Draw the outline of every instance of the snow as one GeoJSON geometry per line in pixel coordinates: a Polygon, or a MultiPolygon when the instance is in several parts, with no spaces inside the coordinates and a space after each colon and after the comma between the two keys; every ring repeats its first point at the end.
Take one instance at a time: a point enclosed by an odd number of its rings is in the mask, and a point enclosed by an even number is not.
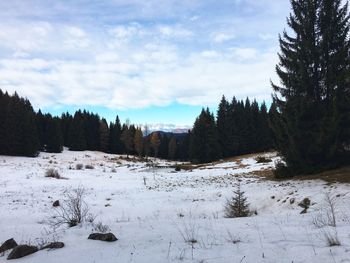
{"type": "MultiPolygon", "coordinates": [[[[65,151],[60,154],[41,153],[38,158],[31,158],[0,156],[0,243],[12,237],[20,244],[34,244],[55,240],[64,242],[66,247],[56,250],[43,250],[19,260],[18,262],[48,263],[61,262],[160,262],[295,262],[350,262],[350,227],[349,184],[330,184],[321,180],[287,181],[270,181],[253,173],[273,166],[278,157],[272,156],[272,163],[257,164],[253,156],[242,160],[223,162],[187,171],[175,172],[173,168],[150,169],[142,162],[127,161],[119,156],[95,152],[75,152],[65,151]],[[98,216],[95,221],[108,225],[119,240],[113,243],[106,243],[87,239],[93,228],[92,224],[87,222],[71,228],[64,226],[54,230],[47,221],[54,214],[53,201],[58,200],[63,201],[65,191],[83,186],[86,190],[86,201],[92,213],[98,216]],[[246,218],[228,219],[224,217],[223,207],[227,198],[230,198],[238,178],[253,210],[257,211],[257,215],[246,218]],[[337,196],[337,227],[317,227],[313,222],[320,213],[319,209],[324,206],[324,196],[328,191],[337,196]],[[342,246],[328,247],[324,235],[326,231],[337,234],[342,246]],[[310,198],[312,205],[307,214],[299,214],[303,209],[297,205],[306,197],[310,198]],[[45,171],[50,168],[57,169],[65,179],[45,178],[45,171]],[[94,169],[75,170],[76,164],[93,165],[94,169]],[[195,238],[198,243],[191,244],[184,239],[195,238]],[[295,203],[289,202],[294,198],[295,203]]],[[[0,256],[0,262],[6,262],[8,252],[0,256]]],[[[163,161],[157,161],[162,166],[175,164],[163,161]]]]}

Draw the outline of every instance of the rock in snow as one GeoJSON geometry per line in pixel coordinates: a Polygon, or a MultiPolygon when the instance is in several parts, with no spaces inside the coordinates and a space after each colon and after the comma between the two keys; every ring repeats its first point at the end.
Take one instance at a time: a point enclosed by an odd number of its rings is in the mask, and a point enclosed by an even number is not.
{"type": "Polygon", "coordinates": [[[64,247],[64,243],[62,242],[53,242],[41,248],[41,250],[46,249],[57,249],[62,248],[64,247]]]}
{"type": "Polygon", "coordinates": [[[11,252],[7,258],[8,260],[21,258],[28,255],[32,254],[38,251],[38,248],[34,246],[24,245],[18,245],[20,246],[16,246],[11,252]]]}
{"type": "Polygon", "coordinates": [[[113,233],[93,233],[89,235],[88,239],[104,241],[111,242],[117,241],[118,240],[113,233]]]}
{"type": "Polygon", "coordinates": [[[5,251],[13,248],[17,246],[18,245],[14,239],[13,238],[6,240],[0,247],[0,253],[6,252],[5,251]]]}

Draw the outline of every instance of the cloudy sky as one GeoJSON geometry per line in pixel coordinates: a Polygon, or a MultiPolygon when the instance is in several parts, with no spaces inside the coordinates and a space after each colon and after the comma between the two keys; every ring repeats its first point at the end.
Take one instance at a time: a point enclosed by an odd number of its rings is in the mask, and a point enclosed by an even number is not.
{"type": "Polygon", "coordinates": [[[202,106],[209,106],[214,110],[223,94],[230,98],[234,95],[239,98],[251,97],[269,102],[271,91],[269,80],[275,78],[274,68],[277,61],[278,41],[278,33],[284,29],[286,18],[290,9],[289,0],[113,0],[57,0],[53,1],[41,0],[13,0],[0,2],[0,89],[12,92],[17,91],[20,95],[29,98],[35,108],[55,114],[80,108],[84,108],[96,112],[110,120],[117,114],[124,120],[129,117],[132,123],[171,123],[178,126],[191,125],[202,106]]]}

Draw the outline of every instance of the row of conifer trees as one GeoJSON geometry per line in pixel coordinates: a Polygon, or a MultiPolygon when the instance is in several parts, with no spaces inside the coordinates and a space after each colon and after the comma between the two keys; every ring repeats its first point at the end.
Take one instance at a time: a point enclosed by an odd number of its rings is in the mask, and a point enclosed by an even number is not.
{"type": "Polygon", "coordinates": [[[256,100],[251,103],[248,98],[245,102],[234,99],[230,103],[223,97],[218,110],[216,122],[214,115],[207,110],[203,110],[195,123],[192,131],[179,135],[161,132],[148,132],[128,122],[121,124],[118,115],[114,122],[107,123],[106,119],[102,118],[98,115],[85,111],[76,111],[74,115],[67,113],[62,114],[61,117],[54,117],[50,114],[43,114],[40,110],[36,113],[27,99],[20,98],[17,94],[11,95],[0,90],[0,154],[7,155],[36,156],[39,151],[58,153],[62,151],[64,146],[74,151],[81,151],[85,150],[98,151],[115,154],[122,154],[144,156],[155,156],[160,158],[176,160],[190,160],[196,162],[208,162],[222,158],[242,154],[267,150],[273,147],[272,135],[268,125],[268,113],[264,103],[260,108],[256,100]]]}

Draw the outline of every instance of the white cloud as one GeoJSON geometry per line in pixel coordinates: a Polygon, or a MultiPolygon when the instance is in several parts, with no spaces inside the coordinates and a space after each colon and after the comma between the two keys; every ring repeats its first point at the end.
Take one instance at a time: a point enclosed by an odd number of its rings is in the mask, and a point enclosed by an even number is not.
{"type": "Polygon", "coordinates": [[[212,56],[210,60],[204,57],[202,53],[194,53],[187,58],[181,57],[176,49],[167,47],[158,47],[158,51],[139,50],[138,52],[145,52],[145,59],[141,62],[130,54],[121,55],[113,57],[107,53],[102,53],[88,63],[72,61],[33,59],[9,59],[0,61],[0,87],[6,89],[11,92],[16,91],[32,100],[36,107],[53,106],[58,104],[79,105],[96,105],[119,109],[141,108],[152,105],[163,106],[175,102],[193,105],[216,105],[223,93],[229,97],[235,95],[241,98],[248,96],[255,97],[259,99],[269,99],[270,89],[269,78],[274,75],[273,66],[276,62],[276,57],[274,53],[255,54],[260,58],[249,64],[241,64],[225,53],[212,56]]]}
{"type": "Polygon", "coordinates": [[[202,52],[201,51],[201,55],[206,58],[216,58],[220,55],[219,54],[217,51],[213,50],[207,50],[202,52]]]}
{"type": "Polygon", "coordinates": [[[75,49],[82,48],[86,48],[90,46],[90,41],[85,31],[82,29],[78,27],[72,26],[74,27],[68,27],[66,30],[65,34],[66,40],[65,38],[64,43],[67,47],[72,48],[77,48],[75,49]]]}
{"type": "MultiPolygon", "coordinates": [[[[149,1],[131,0],[92,2],[83,6],[81,11],[72,1],[67,4],[62,3],[54,8],[29,10],[26,1],[13,0],[21,7],[15,8],[8,0],[0,4],[0,13],[3,18],[0,27],[0,88],[11,92],[15,91],[29,98],[36,107],[64,105],[96,105],[119,109],[141,108],[153,105],[167,105],[174,102],[196,105],[217,105],[222,93],[229,97],[235,95],[241,98],[249,96],[268,100],[271,92],[269,79],[275,77],[274,68],[277,58],[275,50],[266,52],[266,48],[279,44],[272,37],[277,30],[283,29],[284,24],[280,25],[271,14],[280,14],[288,1],[265,0],[261,1],[245,0],[234,8],[238,10],[245,5],[258,11],[259,19],[264,18],[265,11],[270,15],[264,20],[248,20],[242,15],[232,16],[231,11],[224,10],[219,14],[207,6],[206,1],[149,1]],[[63,20],[56,8],[69,12],[63,20]],[[119,7],[111,10],[105,8],[116,5],[119,7]],[[232,45],[232,39],[237,47],[227,48],[232,45]],[[251,47],[243,46],[250,40],[251,47]],[[91,7],[100,8],[103,5],[103,10],[96,10],[91,7]]],[[[39,6],[47,6],[47,1],[39,0],[30,2],[43,3],[39,6]]],[[[209,7],[218,7],[217,2],[209,7]]],[[[221,4],[231,4],[231,0],[221,4]]]]}
{"type": "Polygon", "coordinates": [[[162,36],[169,37],[177,38],[188,37],[192,36],[194,34],[189,30],[177,27],[167,26],[166,26],[163,25],[158,27],[159,32],[162,36]]]}
{"type": "Polygon", "coordinates": [[[247,60],[256,59],[258,56],[259,51],[257,49],[251,48],[240,48],[234,47],[236,48],[230,48],[230,49],[232,52],[232,56],[240,60],[247,60]]]}
{"type": "Polygon", "coordinates": [[[277,36],[273,35],[274,34],[265,33],[261,33],[258,35],[260,39],[264,40],[264,41],[277,39],[277,36]]]}
{"type": "Polygon", "coordinates": [[[48,36],[52,31],[52,27],[50,23],[44,22],[35,22],[37,23],[4,24],[0,25],[0,46],[1,46],[17,51],[21,51],[26,52],[36,50],[40,50],[43,46],[48,45],[48,36]]]}
{"type": "Polygon", "coordinates": [[[212,41],[216,43],[220,43],[218,44],[234,39],[235,37],[235,35],[231,33],[224,33],[220,32],[222,33],[214,33],[212,36],[212,41]]]}
{"type": "Polygon", "coordinates": [[[200,16],[192,16],[191,18],[190,16],[190,21],[194,22],[195,21],[196,21],[200,19],[200,16]]]}

